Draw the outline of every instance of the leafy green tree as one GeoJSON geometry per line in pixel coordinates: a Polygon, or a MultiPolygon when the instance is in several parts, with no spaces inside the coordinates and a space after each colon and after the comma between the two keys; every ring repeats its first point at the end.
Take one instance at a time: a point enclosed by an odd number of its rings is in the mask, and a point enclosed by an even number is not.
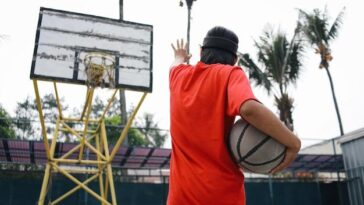
{"type": "Polygon", "coordinates": [[[164,144],[167,137],[167,133],[163,132],[159,127],[158,123],[154,121],[154,117],[153,114],[148,113],[144,113],[143,117],[135,122],[136,125],[140,131],[144,136],[148,144],[148,146],[158,147],[162,147],[164,144]]]}
{"type": "Polygon", "coordinates": [[[300,25],[298,23],[291,40],[289,41],[285,33],[279,31],[275,34],[271,29],[264,32],[259,41],[255,41],[255,46],[258,50],[257,57],[258,55],[258,61],[261,66],[254,62],[248,54],[240,54],[239,65],[246,67],[249,74],[249,78],[258,86],[263,87],[269,95],[273,93],[276,105],[279,111],[280,120],[284,122],[286,126],[293,130],[293,120],[292,116],[293,108],[293,98],[290,97],[287,90],[290,85],[296,83],[300,73],[302,64],[301,62],[303,51],[303,43],[299,33],[300,25]]]}
{"type": "MultiPolygon", "coordinates": [[[[120,126],[121,120],[119,115],[113,115],[113,116],[105,118],[105,123],[107,134],[108,142],[110,143],[114,143],[118,140],[123,129],[124,128],[120,126]]],[[[147,140],[145,139],[143,134],[138,130],[140,129],[134,128],[133,127],[128,130],[128,142],[130,146],[147,146],[148,144],[147,140]]]]}
{"type": "Polygon", "coordinates": [[[323,12],[318,9],[315,9],[311,12],[307,12],[299,9],[300,19],[302,22],[302,31],[305,37],[311,45],[313,47],[315,47],[315,52],[320,55],[320,60],[319,69],[325,69],[328,76],[332,94],[334,103],[339,125],[340,130],[340,134],[343,135],[344,131],[341,119],[341,117],[336,97],[333,82],[329,68],[329,63],[333,58],[331,54],[330,44],[334,39],[338,37],[338,33],[341,26],[345,9],[344,7],[330,26],[327,8],[323,12]]]}
{"type": "Polygon", "coordinates": [[[15,132],[12,125],[12,121],[9,114],[7,112],[0,104],[0,138],[15,138],[15,132]]]}
{"type": "MultiPolygon", "coordinates": [[[[39,122],[39,116],[37,107],[35,99],[28,96],[23,102],[17,102],[17,106],[15,112],[16,123],[15,124],[17,129],[19,133],[20,138],[27,139],[33,139],[41,136],[39,122]]],[[[52,133],[54,130],[54,126],[56,118],[58,114],[58,110],[56,98],[53,94],[46,94],[41,98],[43,115],[46,122],[46,130],[48,134],[52,133]]],[[[68,105],[64,105],[64,99],[59,99],[62,106],[62,111],[66,111],[68,109],[68,105]]],[[[69,137],[69,133],[64,136],[59,137],[69,137]]],[[[70,124],[71,128],[73,126],[70,124]]]]}
{"type": "MultiPolygon", "coordinates": [[[[93,103],[91,113],[91,117],[94,118],[98,118],[102,113],[106,105],[105,104],[99,96],[96,96],[93,103]]],[[[113,106],[116,104],[118,103],[115,103],[114,101],[113,106]]]]}
{"type": "MultiPolygon", "coordinates": [[[[152,114],[145,113],[143,118],[137,119],[134,120],[133,127],[130,128],[127,135],[128,145],[133,146],[153,146],[160,147],[164,144],[167,134],[163,133],[158,127],[158,123],[154,122],[152,114]]],[[[114,143],[118,140],[123,129],[122,121],[121,116],[121,112],[119,100],[115,98],[105,116],[105,123],[108,140],[109,143],[114,143]]],[[[103,101],[99,96],[96,96],[93,102],[91,113],[91,117],[96,118],[100,117],[106,106],[107,102],[103,101]]],[[[132,108],[128,113],[130,114],[132,112],[132,108]]]]}
{"type": "MultiPolygon", "coordinates": [[[[59,113],[57,103],[57,101],[54,95],[50,93],[43,96],[42,101],[42,107],[45,120],[50,121],[55,121],[59,113]]],[[[63,111],[67,111],[69,106],[64,104],[64,99],[62,98],[60,99],[61,109],[63,111]]]]}
{"type": "MultiPolygon", "coordinates": [[[[46,126],[47,132],[49,134],[53,133],[55,129],[55,124],[57,117],[59,114],[56,97],[51,93],[44,95],[41,100],[42,102],[42,106],[44,118],[47,123],[48,126],[46,126]]],[[[70,138],[71,134],[69,133],[64,133],[64,135],[57,136],[60,137],[58,138],[67,141],[71,141],[70,138]]],[[[66,112],[68,109],[68,105],[65,105],[64,100],[65,99],[60,99],[61,108],[62,112],[66,112]]],[[[71,128],[75,125],[72,123],[67,123],[71,128]]]]}
{"type": "Polygon", "coordinates": [[[23,102],[17,102],[17,106],[15,112],[15,119],[16,117],[15,125],[17,129],[18,136],[23,139],[29,139],[34,137],[35,132],[35,128],[33,123],[32,123],[37,117],[37,113],[36,106],[34,100],[28,96],[23,102]]]}

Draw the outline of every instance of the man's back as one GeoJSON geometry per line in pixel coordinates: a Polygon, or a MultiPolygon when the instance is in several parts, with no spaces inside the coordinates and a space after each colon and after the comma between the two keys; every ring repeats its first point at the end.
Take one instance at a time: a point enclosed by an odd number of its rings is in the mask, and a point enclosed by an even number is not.
{"type": "Polygon", "coordinates": [[[240,104],[245,100],[253,98],[249,85],[246,80],[244,81],[245,76],[240,68],[227,65],[217,64],[207,65],[200,62],[195,66],[191,66],[182,64],[171,69],[170,74],[171,118],[172,152],[170,180],[174,182],[170,184],[168,204],[172,205],[187,204],[191,205],[196,204],[237,204],[241,205],[245,204],[244,178],[238,167],[232,160],[226,146],[225,139],[234,121],[236,115],[238,115],[240,104]],[[242,89],[237,93],[244,93],[244,85],[248,85],[246,90],[247,94],[237,94],[241,97],[235,97],[229,94],[230,89],[242,89]],[[229,80],[232,85],[236,82],[239,86],[229,86],[229,80]]]}
{"type": "Polygon", "coordinates": [[[285,160],[270,172],[274,173],[282,170],[293,162],[301,146],[300,140],[277,118],[275,114],[262,104],[257,101],[252,92],[249,82],[241,68],[232,66],[236,64],[238,59],[237,54],[239,40],[236,34],[230,30],[220,26],[216,26],[208,31],[201,47],[200,62],[195,66],[184,65],[191,57],[187,50],[187,43],[177,40],[176,45],[171,44],[175,57],[170,70],[170,89],[172,152],[170,170],[168,205],[207,205],[211,204],[224,205],[245,205],[244,177],[230,157],[226,146],[225,140],[236,116],[241,116],[249,123],[286,146],[285,160]]]}

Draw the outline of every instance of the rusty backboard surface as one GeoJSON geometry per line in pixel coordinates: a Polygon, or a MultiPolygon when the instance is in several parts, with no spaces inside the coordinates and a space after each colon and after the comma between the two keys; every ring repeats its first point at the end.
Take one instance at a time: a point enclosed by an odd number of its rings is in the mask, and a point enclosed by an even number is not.
{"type": "Polygon", "coordinates": [[[86,80],[85,67],[83,63],[84,57],[88,52],[102,52],[112,56],[115,60],[115,79],[116,87],[142,91],[152,92],[152,55],[153,33],[153,27],[149,25],[107,18],[77,13],[46,8],[40,8],[39,18],[36,35],[34,52],[32,62],[30,78],[34,79],[49,80],[54,80],[58,82],[64,82],[80,84],[85,84],[86,80]]]}

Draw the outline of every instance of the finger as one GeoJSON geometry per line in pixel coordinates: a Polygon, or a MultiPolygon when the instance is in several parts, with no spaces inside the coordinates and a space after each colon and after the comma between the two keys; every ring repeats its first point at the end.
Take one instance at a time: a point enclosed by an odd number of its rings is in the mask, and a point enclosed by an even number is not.
{"type": "Polygon", "coordinates": [[[173,43],[171,43],[172,49],[173,47],[174,52],[176,52],[176,48],[174,47],[173,43]]]}
{"type": "Polygon", "coordinates": [[[283,161],[281,164],[280,164],[269,172],[270,173],[275,173],[281,171],[283,168],[284,170],[285,164],[283,161]]]}
{"type": "Polygon", "coordinates": [[[286,155],[284,159],[280,164],[270,171],[270,173],[273,173],[278,172],[282,170],[287,166],[288,166],[288,164],[293,160],[289,159],[291,158],[290,155],[286,155]]]}
{"type": "Polygon", "coordinates": [[[290,154],[286,154],[286,158],[283,162],[281,166],[276,170],[279,171],[280,171],[286,168],[291,165],[294,161],[296,157],[297,154],[295,153],[288,153],[290,154]]]}
{"type": "Polygon", "coordinates": [[[178,50],[180,48],[179,43],[179,39],[177,39],[176,44],[178,50]]]}
{"type": "Polygon", "coordinates": [[[271,174],[278,172],[279,168],[280,168],[281,164],[278,165],[268,172],[271,174]]]}
{"type": "Polygon", "coordinates": [[[183,49],[184,47],[184,39],[181,39],[181,44],[180,45],[181,47],[179,48],[183,49]]]}
{"type": "Polygon", "coordinates": [[[272,170],[271,169],[270,173],[275,173],[280,171],[286,166],[282,163],[280,164],[272,170]]]}

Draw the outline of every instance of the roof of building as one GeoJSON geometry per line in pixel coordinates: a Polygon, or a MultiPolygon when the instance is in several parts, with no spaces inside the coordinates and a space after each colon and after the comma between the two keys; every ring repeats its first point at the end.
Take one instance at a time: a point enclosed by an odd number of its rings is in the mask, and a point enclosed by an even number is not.
{"type": "MultiPolygon", "coordinates": [[[[168,169],[171,153],[171,149],[143,147],[121,147],[118,151],[112,162],[112,167],[132,169],[168,169]]],[[[47,159],[44,147],[43,141],[30,141],[6,139],[0,139],[0,163],[35,164],[45,165],[47,161],[47,159]]],[[[296,171],[328,172],[344,171],[342,155],[314,154],[300,154],[287,170],[296,171]]],[[[62,156],[78,144],[71,143],[63,143],[59,142],[56,146],[55,151],[55,157],[62,156]]],[[[94,153],[90,152],[87,156],[89,160],[95,160],[97,156],[94,153]]],[[[70,156],[70,159],[77,159],[78,154],[76,153],[70,156]]],[[[111,145],[110,150],[113,149],[111,145]]]]}
{"type": "Polygon", "coordinates": [[[364,137],[364,128],[360,128],[362,129],[355,130],[344,135],[340,138],[339,143],[343,144],[351,141],[359,139],[364,137]]]}
{"type": "Polygon", "coordinates": [[[340,137],[336,137],[336,138],[329,139],[306,147],[300,150],[299,154],[312,154],[323,155],[327,155],[342,154],[342,150],[339,142],[337,141],[341,138],[340,137]]]}

